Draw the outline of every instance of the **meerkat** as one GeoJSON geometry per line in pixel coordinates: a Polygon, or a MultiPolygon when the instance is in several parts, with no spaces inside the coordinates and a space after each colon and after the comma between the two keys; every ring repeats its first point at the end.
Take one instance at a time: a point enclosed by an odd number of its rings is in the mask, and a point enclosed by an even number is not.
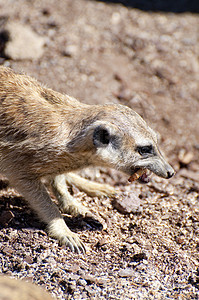
{"type": "Polygon", "coordinates": [[[52,201],[43,182],[44,178],[50,180],[55,195],[63,212],[76,216],[80,215],[85,216],[89,215],[88,209],[81,204],[69,193],[68,185],[74,184],[89,194],[94,195],[112,195],[116,192],[113,187],[92,182],[80,177],[73,172],[89,166],[99,166],[113,168],[128,174],[130,182],[136,179],[148,170],[163,178],[169,178],[173,176],[175,170],[165,161],[158,148],[156,134],[137,113],[128,107],[118,104],[90,105],[84,104],[69,96],[54,91],[45,87],[29,76],[14,73],[11,69],[1,66],[0,71],[0,172],[7,177],[11,185],[18,190],[43,222],[47,224],[49,235],[76,252],[85,252],[85,247],[76,234],[68,228],[58,208],[52,201]]]}

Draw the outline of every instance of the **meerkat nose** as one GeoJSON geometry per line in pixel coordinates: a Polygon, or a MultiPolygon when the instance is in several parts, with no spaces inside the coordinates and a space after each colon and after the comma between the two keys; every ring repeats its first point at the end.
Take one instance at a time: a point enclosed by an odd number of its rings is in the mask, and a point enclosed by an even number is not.
{"type": "Polygon", "coordinates": [[[167,173],[167,177],[168,179],[172,177],[174,175],[174,171],[172,170],[173,171],[168,171],[167,173]]]}

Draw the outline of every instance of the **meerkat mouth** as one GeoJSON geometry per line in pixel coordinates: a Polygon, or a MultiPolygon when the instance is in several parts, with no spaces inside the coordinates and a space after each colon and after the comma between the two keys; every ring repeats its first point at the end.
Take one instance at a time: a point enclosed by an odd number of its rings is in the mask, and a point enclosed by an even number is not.
{"type": "Polygon", "coordinates": [[[150,179],[149,180],[149,175],[152,173],[146,169],[137,168],[133,174],[129,177],[128,181],[131,183],[136,180],[139,180],[139,182],[144,183],[148,183],[150,179]]]}

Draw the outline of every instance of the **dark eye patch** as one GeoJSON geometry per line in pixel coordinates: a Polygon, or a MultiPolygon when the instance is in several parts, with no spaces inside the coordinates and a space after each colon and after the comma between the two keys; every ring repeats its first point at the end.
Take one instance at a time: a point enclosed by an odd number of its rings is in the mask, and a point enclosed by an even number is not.
{"type": "Polygon", "coordinates": [[[154,149],[152,145],[149,145],[145,146],[138,146],[136,150],[137,150],[140,155],[144,156],[155,154],[155,153],[154,149]]]}

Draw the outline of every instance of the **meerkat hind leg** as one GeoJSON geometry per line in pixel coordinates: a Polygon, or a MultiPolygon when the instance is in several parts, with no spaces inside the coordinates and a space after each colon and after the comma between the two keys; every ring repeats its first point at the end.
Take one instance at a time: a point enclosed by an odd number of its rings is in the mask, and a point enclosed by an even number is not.
{"type": "Polygon", "coordinates": [[[84,192],[88,195],[92,197],[98,197],[107,196],[111,197],[115,195],[118,192],[113,187],[107,184],[103,184],[91,181],[84,178],[74,173],[70,172],[66,174],[64,174],[65,178],[65,180],[69,185],[73,185],[74,184],[79,190],[84,192]]]}

